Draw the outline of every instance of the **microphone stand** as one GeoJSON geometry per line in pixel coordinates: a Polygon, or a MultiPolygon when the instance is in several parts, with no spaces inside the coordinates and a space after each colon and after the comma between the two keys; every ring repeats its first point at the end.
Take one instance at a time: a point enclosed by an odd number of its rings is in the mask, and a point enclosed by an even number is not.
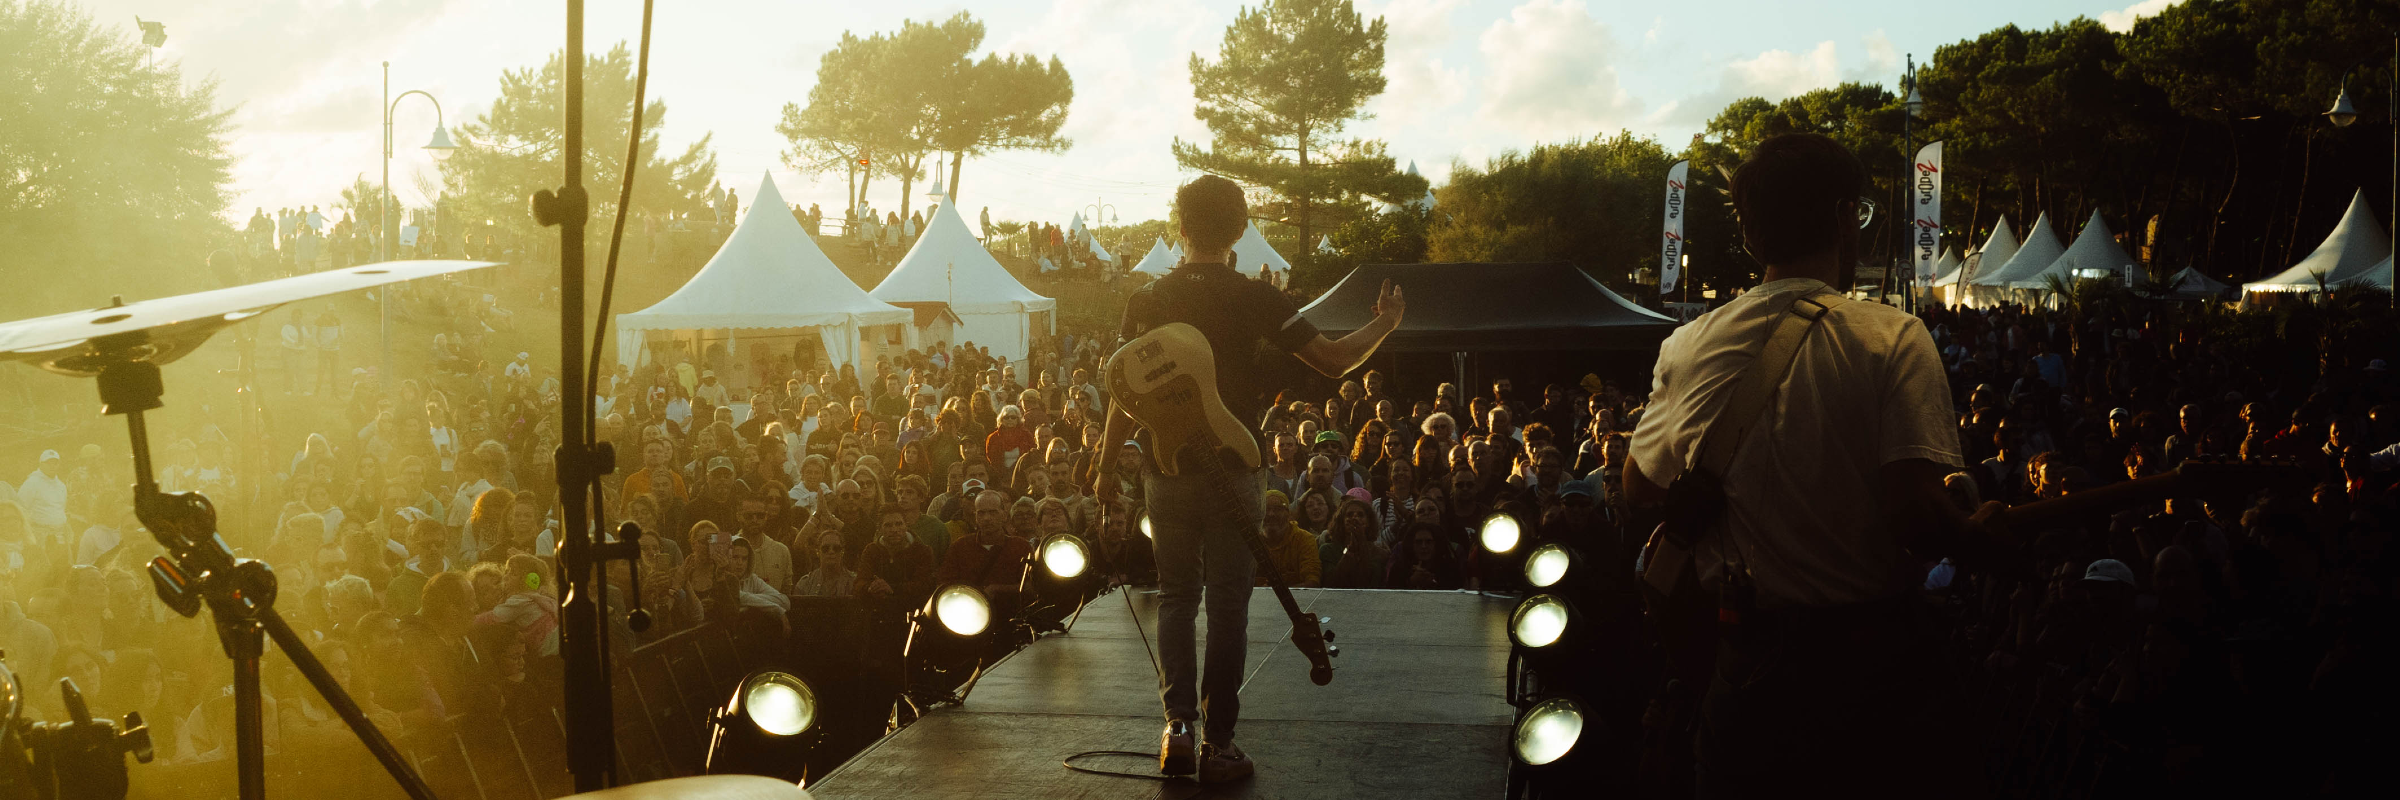
{"type": "MultiPolygon", "coordinates": [[[[562,441],[554,457],[563,515],[557,560],[562,584],[559,633],[563,675],[563,721],[567,736],[567,763],[576,792],[598,791],[616,783],[613,699],[606,656],[605,565],[611,560],[639,561],[639,529],[624,523],[617,541],[601,542],[591,515],[599,477],[614,471],[614,453],[610,443],[596,441],[590,421],[594,398],[585,376],[585,237],[590,198],[582,183],[584,136],[584,0],[566,0],[566,40],[563,55],[563,187],[535,192],[530,204],[539,224],[560,228],[562,441]]],[[[639,608],[638,563],[634,570],[632,629],[646,628],[646,616],[639,608]]]]}
{"type": "Polygon", "coordinates": [[[234,662],[235,717],[239,798],[259,800],[266,798],[260,665],[265,638],[270,636],[412,799],[431,800],[435,795],[392,743],[381,733],[273,607],[278,587],[272,570],[264,561],[236,558],[218,530],[215,506],[201,493],[163,493],[155,481],[144,412],[162,406],[163,384],[159,366],[145,359],[154,351],[147,331],[133,331],[95,339],[98,386],[105,414],[126,416],[135,468],[134,503],[136,514],[169,555],[154,558],[147,569],[160,599],[182,616],[195,617],[204,606],[210,611],[225,652],[234,662]]]}

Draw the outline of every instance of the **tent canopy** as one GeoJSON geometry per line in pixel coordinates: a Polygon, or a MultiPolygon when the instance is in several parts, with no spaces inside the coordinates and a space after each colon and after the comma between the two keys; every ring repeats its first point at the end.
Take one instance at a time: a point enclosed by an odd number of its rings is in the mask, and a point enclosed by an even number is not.
{"type": "Polygon", "coordinates": [[[1382,284],[1388,278],[1408,296],[1411,305],[1400,327],[1384,342],[1383,349],[1398,352],[1444,352],[1635,349],[1653,347],[1679,324],[1673,319],[1641,308],[1620,297],[1570,263],[1455,263],[1360,266],[1299,312],[1330,337],[1366,326],[1382,284]]]}
{"type": "Polygon", "coordinates": [[[910,312],[869,297],[824,255],[790,212],[770,176],[764,178],[745,213],[718,252],[682,288],[645,310],[617,315],[620,330],[699,330],[900,324],[909,320],[910,312]]]}
{"type": "Polygon", "coordinates": [[[997,313],[1054,309],[1055,301],[1027,289],[983,248],[966,226],[953,204],[940,205],[921,236],[891,273],[867,295],[887,303],[945,303],[958,314],[997,313]]]}
{"type": "Polygon", "coordinates": [[[2243,285],[2244,291],[2318,291],[2321,286],[2328,288],[2365,276],[2379,265],[2388,262],[2393,251],[2391,238],[2374,216],[2361,189],[2336,226],[2312,253],[2289,269],[2258,282],[2243,285]]]}
{"type": "Polygon", "coordinates": [[[2019,247],[2019,241],[2004,213],[1998,219],[1985,244],[1970,257],[1959,279],[1970,285],[1980,276],[1998,268],[2014,256],[2019,247]]]}
{"type": "Polygon", "coordinates": [[[1154,245],[1132,270],[1136,272],[1155,275],[1164,275],[1175,265],[1176,259],[1162,237],[1153,241],[1154,245]]]}
{"type": "Polygon", "coordinates": [[[2168,294],[2174,297],[2194,299],[2222,296],[2231,286],[2208,276],[2194,267],[2188,267],[2173,275],[2169,280],[2170,286],[2168,294]]]}
{"type": "Polygon", "coordinates": [[[1954,251],[1945,249],[1937,260],[1933,270],[1935,276],[1931,285],[1937,287],[1956,286],[1964,273],[1964,261],[1958,257],[1954,251]]]}
{"type": "Polygon", "coordinates": [[[2030,280],[2050,266],[2065,250],[2044,214],[2038,216],[2036,221],[2016,250],[2008,259],[1995,267],[1989,255],[1982,261],[1980,273],[1968,282],[1971,286],[2009,288],[2020,282],[2030,280]]]}
{"type": "Polygon", "coordinates": [[[1274,273],[1287,273],[1291,268],[1289,262],[1273,249],[1255,223],[1251,222],[1240,240],[1233,245],[1233,265],[1236,271],[1246,275],[1255,275],[1258,265],[1265,264],[1274,273]]]}
{"type": "Polygon", "coordinates": [[[2050,277],[2054,276],[2068,282],[2081,278],[2110,277],[2138,285],[2144,278],[2142,267],[2114,241],[2114,234],[2105,223],[2098,210],[2094,210],[2083,229],[2072,244],[2040,272],[2014,282],[2014,288],[2046,288],[2050,277]]]}

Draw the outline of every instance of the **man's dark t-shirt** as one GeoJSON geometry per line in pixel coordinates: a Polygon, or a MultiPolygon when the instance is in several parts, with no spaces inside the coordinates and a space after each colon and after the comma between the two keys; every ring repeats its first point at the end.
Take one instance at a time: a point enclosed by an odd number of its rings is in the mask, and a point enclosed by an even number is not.
{"type": "Polygon", "coordinates": [[[1186,262],[1129,297],[1120,333],[1129,340],[1157,326],[1180,322],[1193,325],[1206,337],[1213,351],[1218,391],[1226,406],[1255,436],[1272,387],[1266,386],[1260,360],[1264,344],[1294,354],[1319,334],[1314,325],[1299,314],[1296,306],[1271,285],[1246,278],[1224,264],[1186,262]]]}

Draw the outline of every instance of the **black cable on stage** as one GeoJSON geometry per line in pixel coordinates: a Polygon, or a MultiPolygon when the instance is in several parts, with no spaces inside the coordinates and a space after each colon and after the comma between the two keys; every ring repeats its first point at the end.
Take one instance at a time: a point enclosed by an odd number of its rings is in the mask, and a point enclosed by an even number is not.
{"type": "MultiPolygon", "coordinates": [[[[1097,750],[1073,754],[1061,760],[1061,766],[1072,771],[1089,774],[1170,782],[1179,781],[1183,778],[1173,776],[1104,770],[1080,766],[1074,763],[1076,760],[1096,756],[1130,756],[1148,759],[1159,757],[1156,753],[1114,750],[1097,750]]],[[[1145,628],[1140,624],[1138,613],[1130,601],[1132,586],[1121,586],[1118,591],[1127,605],[1129,614],[1152,661],[1155,673],[1163,683],[1163,669],[1159,664],[1149,641],[1145,628]]]]}

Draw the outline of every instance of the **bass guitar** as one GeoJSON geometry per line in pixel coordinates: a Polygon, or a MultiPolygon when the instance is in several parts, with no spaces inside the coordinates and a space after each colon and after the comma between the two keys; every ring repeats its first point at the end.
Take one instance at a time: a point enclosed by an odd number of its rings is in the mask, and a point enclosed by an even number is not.
{"type": "MultiPolygon", "coordinates": [[[[1212,348],[1199,329],[1182,322],[1160,326],[1128,342],[1109,357],[1102,370],[1116,405],[1150,432],[1160,472],[1173,477],[1190,468],[1216,489],[1224,519],[1248,519],[1259,509],[1243,507],[1244,502],[1229,488],[1233,475],[1253,475],[1262,465],[1256,440],[1223,403],[1217,391],[1212,348]]],[[[1318,685],[1330,684],[1334,670],[1331,660],[1340,651],[1329,643],[1335,635],[1324,627],[1328,620],[1303,611],[1298,606],[1260,531],[1254,526],[1244,537],[1261,573],[1275,593],[1292,626],[1290,640],[1311,663],[1311,680],[1318,685]]]]}

